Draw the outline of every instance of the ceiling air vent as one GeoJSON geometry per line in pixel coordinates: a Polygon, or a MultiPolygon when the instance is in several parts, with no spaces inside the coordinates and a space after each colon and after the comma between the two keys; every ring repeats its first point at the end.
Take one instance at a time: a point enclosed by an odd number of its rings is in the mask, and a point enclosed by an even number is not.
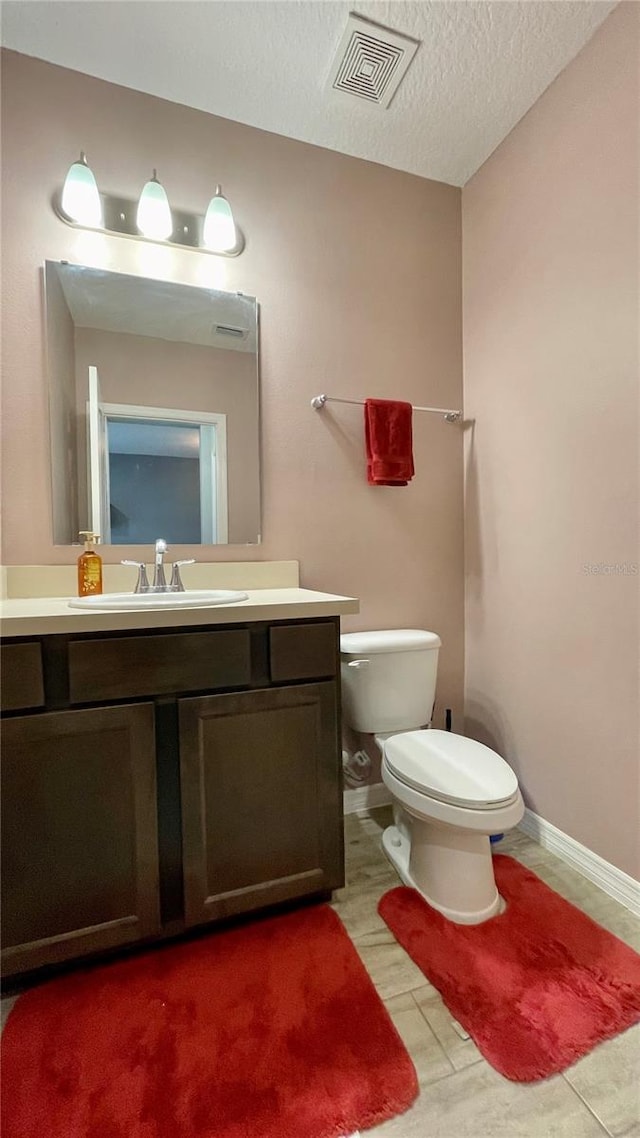
{"type": "Polygon", "coordinates": [[[345,31],[337,51],[328,81],[328,88],[351,95],[382,107],[388,107],[418,48],[419,42],[350,13],[345,31]]]}

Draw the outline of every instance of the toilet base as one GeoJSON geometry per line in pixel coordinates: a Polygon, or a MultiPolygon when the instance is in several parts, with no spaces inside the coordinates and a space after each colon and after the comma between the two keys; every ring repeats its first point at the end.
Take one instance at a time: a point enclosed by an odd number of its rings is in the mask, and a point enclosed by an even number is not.
{"type": "Polygon", "coordinates": [[[434,826],[410,818],[412,835],[410,839],[404,827],[393,825],[386,828],[382,836],[382,849],[405,885],[415,889],[424,897],[428,904],[454,923],[469,925],[479,924],[503,912],[506,906],[495,885],[489,839],[486,835],[464,833],[449,827],[434,826]]]}

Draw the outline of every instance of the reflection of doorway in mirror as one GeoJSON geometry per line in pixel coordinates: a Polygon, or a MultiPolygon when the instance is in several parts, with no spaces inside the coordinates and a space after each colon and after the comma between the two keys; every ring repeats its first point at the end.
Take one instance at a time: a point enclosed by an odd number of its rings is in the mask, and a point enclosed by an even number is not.
{"type": "Polygon", "coordinates": [[[100,521],[105,542],[124,545],[152,544],[160,534],[171,544],[223,544],[228,540],[226,445],[226,415],[123,404],[100,403],[100,417],[94,417],[104,435],[97,449],[102,458],[100,464],[102,484],[93,496],[92,525],[100,521]]]}

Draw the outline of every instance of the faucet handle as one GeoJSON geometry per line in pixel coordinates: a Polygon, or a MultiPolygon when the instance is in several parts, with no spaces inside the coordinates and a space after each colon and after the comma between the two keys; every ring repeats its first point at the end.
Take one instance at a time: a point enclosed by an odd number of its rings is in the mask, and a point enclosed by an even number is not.
{"type": "Polygon", "coordinates": [[[195,563],[196,558],[191,558],[189,559],[179,560],[173,563],[172,574],[170,588],[174,591],[183,592],[185,589],[181,579],[180,570],[181,566],[195,563]]]}
{"type": "Polygon", "coordinates": [[[138,571],[138,577],[134,591],[135,594],[141,593],[149,591],[149,584],[147,576],[145,563],[132,560],[121,560],[122,565],[137,567],[138,571]]]}

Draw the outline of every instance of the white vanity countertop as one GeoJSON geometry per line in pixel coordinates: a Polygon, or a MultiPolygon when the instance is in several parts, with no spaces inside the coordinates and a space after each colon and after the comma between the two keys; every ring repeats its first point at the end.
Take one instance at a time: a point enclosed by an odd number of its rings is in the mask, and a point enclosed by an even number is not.
{"type": "Polygon", "coordinates": [[[0,602],[0,631],[4,638],[19,636],[153,628],[192,627],[264,620],[285,620],[358,613],[360,602],[355,598],[290,587],[247,590],[248,599],[240,602],[207,607],[136,611],[85,611],[68,607],[69,597],[41,597],[8,599],[0,602]]]}

